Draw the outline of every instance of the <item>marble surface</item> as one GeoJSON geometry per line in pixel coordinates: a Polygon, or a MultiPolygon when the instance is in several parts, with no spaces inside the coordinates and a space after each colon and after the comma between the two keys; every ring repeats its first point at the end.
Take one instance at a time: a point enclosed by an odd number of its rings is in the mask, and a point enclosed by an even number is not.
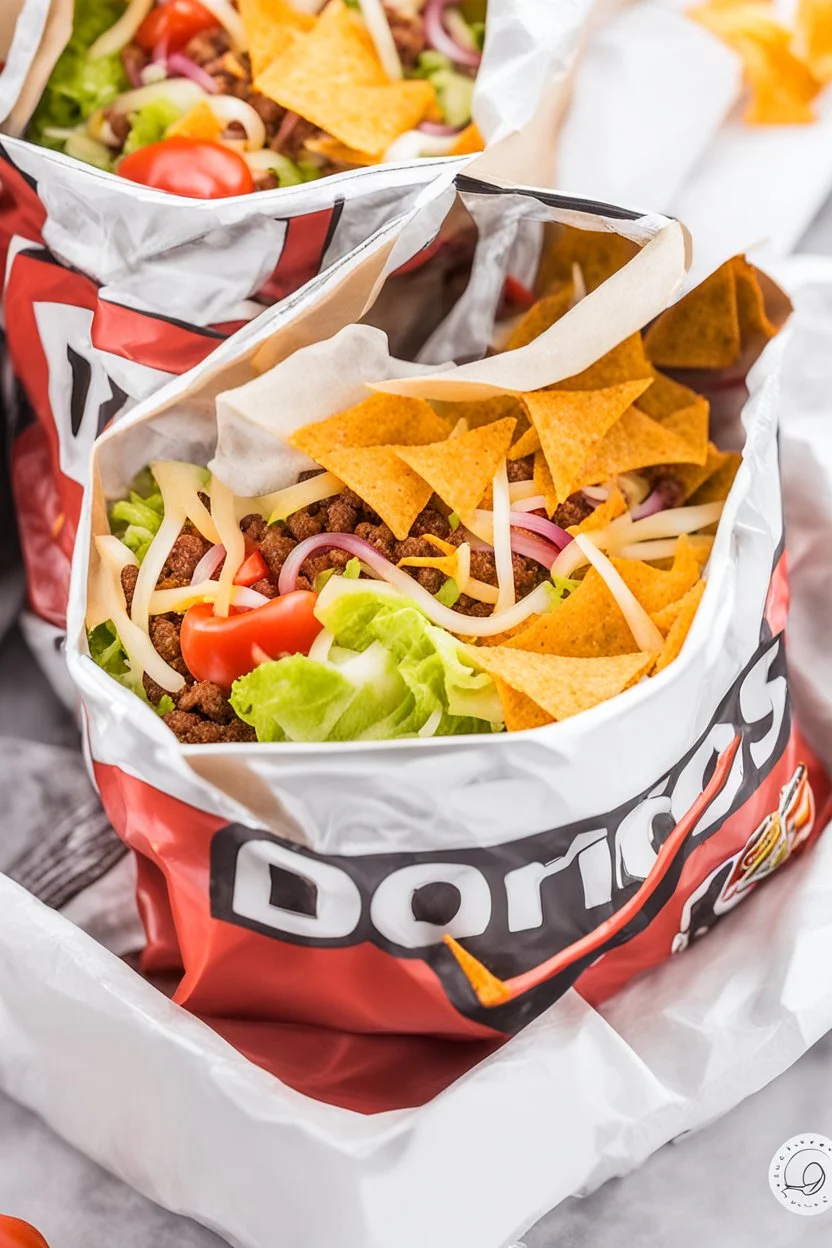
{"type": "MultiPolygon", "coordinates": [[[[609,1183],[588,1198],[564,1202],[522,1237],[527,1248],[597,1248],[626,1245],[636,1248],[701,1248],[793,1248],[827,1248],[832,1242],[832,1216],[799,1218],[779,1206],[767,1188],[768,1163],[778,1146],[797,1132],[816,1131],[832,1137],[832,1034],[787,1072],[719,1121],[660,1150],[637,1172],[609,1183]]],[[[189,1221],[169,1214],[149,1202],[66,1145],[29,1112],[0,1095],[0,1211],[30,1220],[41,1228],[53,1248],[222,1248],[224,1240],[189,1221]]],[[[16,628],[0,644],[0,737],[13,722],[15,737],[65,746],[74,744],[74,726],[52,696],[16,628]],[[28,695],[23,703],[15,693],[24,683],[28,695]]],[[[800,250],[832,254],[832,202],[810,228],[800,250]]]]}

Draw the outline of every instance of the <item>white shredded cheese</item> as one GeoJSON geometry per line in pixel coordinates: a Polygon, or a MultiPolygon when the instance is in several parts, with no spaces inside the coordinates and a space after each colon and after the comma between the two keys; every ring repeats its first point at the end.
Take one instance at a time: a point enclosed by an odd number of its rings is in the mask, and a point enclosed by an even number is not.
{"type": "Polygon", "coordinates": [[[578,534],[572,544],[579,544],[588,561],[596,570],[605,582],[621,611],[640,650],[648,653],[660,651],[664,642],[661,633],[605,554],[598,549],[585,535],[578,534]]]}
{"type": "Polygon", "coordinates": [[[724,502],[714,502],[695,506],[686,506],[662,511],[641,519],[633,521],[626,531],[626,539],[628,543],[632,542],[665,538],[691,533],[716,521],[720,518],[724,506],[724,502]]]}
{"type": "Polygon", "coordinates": [[[457,550],[457,562],[454,580],[461,594],[466,592],[471,579],[470,569],[471,561],[471,546],[467,543],[461,543],[457,550]]]}
{"type": "Polygon", "coordinates": [[[343,491],[344,485],[333,473],[325,472],[256,500],[252,500],[256,505],[256,509],[267,518],[270,524],[282,520],[303,508],[323,500],[343,491]]]}
{"type": "Polygon", "coordinates": [[[391,81],[403,79],[402,65],[385,10],[380,0],[358,0],[367,29],[374,44],[381,64],[391,81]]]}
{"type": "Polygon", "coordinates": [[[511,546],[510,503],[509,486],[505,459],[503,460],[494,476],[492,484],[493,502],[492,521],[494,554],[498,585],[498,597],[494,614],[503,613],[515,604],[515,593],[511,546]]]}
{"type": "Polygon", "coordinates": [[[226,555],[221,574],[217,583],[218,587],[214,601],[214,614],[227,617],[231,601],[233,581],[245,558],[245,539],[235,516],[235,497],[232,491],[214,475],[211,484],[211,514],[217,526],[220,543],[225,547],[226,555]]]}

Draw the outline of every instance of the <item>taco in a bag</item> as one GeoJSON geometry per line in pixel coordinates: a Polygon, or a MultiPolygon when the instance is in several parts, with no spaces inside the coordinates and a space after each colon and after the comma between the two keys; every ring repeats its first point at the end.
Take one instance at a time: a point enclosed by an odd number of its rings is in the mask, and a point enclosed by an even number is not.
{"type": "MultiPolygon", "coordinates": [[[[736,258],[662,316],[577,375],[538,391],[451,404],[374,392],[356,406],[288,433],[284,449],[304,464],[295,483],[264,497],[238,498],[203,466],[156,461],[109,510],[111,534],[96,537],[98,557],[87,617],[90,653],[97,663],[155,707],[173,732],[187,745],[234,741],[360,741],[511,731],[543,726],[577,714],[662,671],[679,654],[702,597],[713,534],[741,458],[710,441],[708,401],[690,385],[656,367],[657,356],[703,371],[732,363],[752,338],[773,333],[753,268],[736,258]]],[[[574,260],[570,278],[551,277],[547,292],[510,325],[507,351],[529,342],[569,308],[587,282],[574,260]]]]}
{"type": "Polygon", "coordinates": [[[56,65],[26,134],[30,139],[137,182],[190,197],[213,198],[294,185],[359,166],[478,150],[482,143],[472,122],[473,86],[484,40],[486,0],[465,0],[453,5],[433,0],[307,0],[117,0],[76,0],[73,34],[56,65]]]}

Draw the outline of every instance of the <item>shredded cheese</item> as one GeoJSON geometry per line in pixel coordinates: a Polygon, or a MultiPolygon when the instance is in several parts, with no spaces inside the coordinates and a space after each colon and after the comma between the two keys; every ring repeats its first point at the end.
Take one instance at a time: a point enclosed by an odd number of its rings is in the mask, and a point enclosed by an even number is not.
{"type": "Polygon", "coordinates": [[[403,72],[401,61],[385,10],[380,0],[359,0],[360,8],[369,34],[375,46],[381,65],[391,81],[402,80],[403,72]]]}
{"type": "Polygon", "coordinates": [[[135,624],[127,613],[125,596],[121,583],[121,570],[128,565],[135,565],[136,561],[131,552],[113,535],[97,536],[95,542],[99,558],[96,589],[93,599],[95,603],[95,613],[88,613],[87,622],[89,628],[106,620],[111,620],[127,655],[131,670],[139,680],[145,670],[153,680],[169,693],[177,692],[185,686],[184,677],[167,664],[153,646],[148,633],[135,624]]]}
{"type": "MultiPolygon", "coordinates": [[[[658,540],[639,542],[616,547],[615,552],[616,557],[641,560],[648,562],[656,560],[675,557],[677,547],[677,537],[658,540]]],[[[708,552],[713,543],[713,537],[704,535],[693,535],[689,540],[693,547],[708,552]]]]}
{"type": "Polygon", "coordinates": [[[515,592],[512,557],[510,515],[510,499],[506,465],[505,459],[495,474],[492,484],[493,502],[492,521],[494,554],[498,585],[498,596],[494,614],[503,613],[515,604],[515,592]]]}
{"type": "Polygon", "coordinates": [[[661,651],[663,640],[661,633],[605,554],[598,549],[584,534],[578,534],[572,544],[580,545],[587,560],[596,570],[605,582],[621,611],[640,650],[648,653],[661,651]]]}
{"type": "Polygon", "coordinates": [[[665,538],[691,533],[716,521],[720,518],[724,505],[723,501],[693,506],[688,506],[665,510],[639,520],[634,520],[626,531],[627,543],[631,542],[665,538]]]}
{"type": "Polygon", "coordinates": [[[217,590],[214,600],[214,614],[220,616],[228,616],[231,602],[233,581],[245,558],[245,539],[235,516],[235,497],[232,491],[214,475],[211,484],[211,514],[217,526],[220,542],[225,548],[226,556],[217,585],[217,590]]]}
{"type": "Polygon", "coordinates": [[[509,483],[509,495],[513,506],[518,500],[524,500],[536,497],[540,497],[542,506],[544,501],[539,493],[539,489],[533,480],[526,480],[509,483]]]}
{"type": "Polygon", "coordinates": [[[256,500],[251,500],[256,507],[268,520],[270,524],[283,520],[294,512],[330,497],[343,491],[344,485],[333,473],[325,472],[256,500]]]}

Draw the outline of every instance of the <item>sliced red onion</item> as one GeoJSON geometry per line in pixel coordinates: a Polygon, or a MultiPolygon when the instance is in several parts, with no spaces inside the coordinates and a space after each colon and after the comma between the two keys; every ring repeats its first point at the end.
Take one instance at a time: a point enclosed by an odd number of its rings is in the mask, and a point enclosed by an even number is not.
{"type": "Polygon", "coordinates": [[[220,544],[215,544],[205,553],[196,566],[190,583],[194,585],[211,580],[214,573],[220,565],[226,554],[225,547],[220,544]]]}
{"type": "Polygon", "coordinates": [[[283,117],[274,140],[274,146],[273,150],[279,151],[283,144],[290,136],[299,121],[299,114],[287,110],[283,117]]]}
{"type": "Polygon", "coordinates": [[[447,56],[457,64],[478,68],[481,60],[481,53],[458,43],[446,30],[443,19],[444,10],[453,0],[429,0],[424,12],[425,34],[428,42],[433,48],[447,56]]]}
{"type": "Polygon", "coordinates": [[[545,518],[531,513],[511,511],[510,516],[510,523],[513,528],[522,528],[540,534],[553,544],[558,552],[573,540],[571,535],[567,533],[564,529],[545,518]]]}
{"type": "Polygon", "coordinates": [[[249,587],[234,586],[232,593],[232,603],[235,608],[254,609],[263,606],[272,601],[269,597],[256,591],[249,587]]]}
{"type": "Polygon", "coordinates": [[[152,61],[157,64],[167,65],[168,47],[168,41],[166,38],[161,40],[154,46],[152,54],[152,61]]]}
{"type": "Polygon", "coordinates": [[[631,509],[630,514],[632,520],[637,520],[645,518],[666,509],[666,504],[661,492],[655,489],[643,502],[631,509]]]}
{"type": "Polygon", "coordinates": [[[296,587],[301,566],[308,556],[318,550],[335,548],[342,549],[366,563],[371,570],[378,573],[384,580],[390,580],[389,570],[398,571],[380,552],[363,539],[351,534],[333,532],[319,534],[303,540],[293,550],[284,563],[279,576],[278,591],[281,595],[293,591],[296,587]]]}
{"type": "Polygon", "coordinates": [[[466,127],[462,126],[455,126],[429,121],[423,121],[418,125],[417,129],[426,134],[444,137],[449,137],[459,134],[466,127]]]}
{"type": "Polygon", "coordinates": [[[176,52],[167,57],[167,65],[169,72],[182,77],[188,78],[196,83],[208,94],[217,94],[219,89],[216,82],[207,71],[191,59],[182,53],[176,52]]]}
{"type": "Polygon", "coordinates": [[[550,570],[560,552],[559,547],[547,541],[542,540],[529,534],[514,531],[511,536],[511,548],[514,553],[532,559],[550,570]]]}

